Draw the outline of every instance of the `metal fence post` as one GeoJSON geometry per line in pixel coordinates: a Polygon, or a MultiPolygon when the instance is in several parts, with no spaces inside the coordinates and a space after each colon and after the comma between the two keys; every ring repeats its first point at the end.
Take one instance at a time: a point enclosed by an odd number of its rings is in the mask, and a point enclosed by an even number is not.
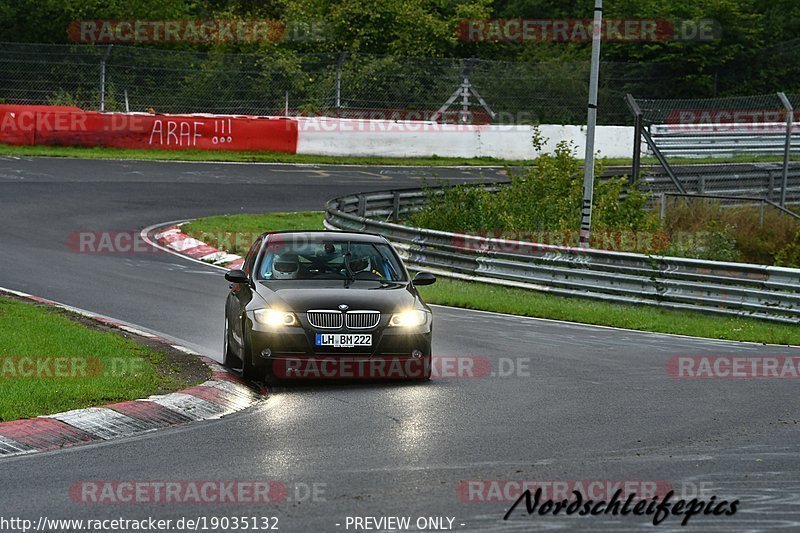
{"type": "Polygon", "coordinates": [[[584,163],[583,200],[581,206],[581,214],[579,234],[579,247],[584,248],[590,248],[590,240],[594,183],[594,153],[597,110],[601,39],[602,17],[602,0],[595,0],[593,23],[589,88],[589,96],[588,100],[586,140],[584,163]]]}
{"type": "Polygon", "coordinates": [[[341,87],[342,69],[342,65],[346,58],[347,52],[343,50],[339,55],[336,64],[335,96],[335,106],[337,113],[338,117],[340,113],[341,103],[341,87]]]}
{"type": "Polygon", "coordinates": [[[632,95],[629,93],[625,95],[625,100],[634,117],[634,134],[633,157],[631,179],[634,182],[638,181],[640,176],[641,154],[642,120],[642,111],[632,95]]]}
{"type": "Polygon", "coordinates": [[[784,149],[784,154],[780,203],[780,207],[785,207],[788,181],[788,174],[791,145],[791,140],[793,125],[793,107],[786,96],[783,92],[776,93],[781,101],[787,112],[786,131],[786,135],[784,149]]]}
{"type": "Polygon", "coordinates": [[[105,95],[106,73],[106,64],[110,54],[113,44],[109,44],[107,47],[101,63],[100,76],[100,112],[105,112],[105,95]]]}

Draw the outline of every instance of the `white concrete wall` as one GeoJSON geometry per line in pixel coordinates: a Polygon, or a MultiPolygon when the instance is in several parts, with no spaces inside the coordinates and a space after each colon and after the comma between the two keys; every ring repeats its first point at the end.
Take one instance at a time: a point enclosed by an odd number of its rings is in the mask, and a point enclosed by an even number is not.
{"type": "MultiPolygon", "coordinates": [[[[297,153],[327,155],[414,157],[436,156],[449,157],[492,157],[515,160],[533,158],[539,155],[534,149],[532,142],[534,130],[532,126],[493,125],[479,126],[444,125],[427,122],[364,120],[308,117],[299,117],[297,153]]],[[[596,133],[596,150],[606,157],[632,157],[633,128],[625,126],[598,126],[596,133]]],[[[551,153],[558,142],[565,140],[575,143],[578,156],[582,158],[585,150],[586,126],[541,125],[538,130],[547,140],[544,150],[551,153]]]]}

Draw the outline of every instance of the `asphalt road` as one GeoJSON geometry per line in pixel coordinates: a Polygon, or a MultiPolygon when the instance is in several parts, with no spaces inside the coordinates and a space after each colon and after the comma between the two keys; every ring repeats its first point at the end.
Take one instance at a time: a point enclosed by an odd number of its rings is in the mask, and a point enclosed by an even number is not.
{"type": "MultiPolygon", "coordinates": [[[[438,378],[427,384],[314,385],[277,390],[262,405],[223,419],[110,442],[0,461],[0,517],[101,518],[276,516],[281,531],[348,531],[347,516],[396,516],[453,518],[453,529],[520,531],[543,529],[631,530],[652,527],[649,517],[515,516],[501,520],[511,501],[467,502],[457,491],[465,480],[588,480],[656,482],[689,493],[702,488],[705,499],[741,500],[736,516],[694,517],[685,529],[675,517],[666,518],[658,530],[751,531],[800,528],[800,483],[797,379],[677,379],[667,375],[667,360],[678,355],[798,355],[798,349],[709,341],[543,321],[435,307],[435,355],[472,356],[490,359],[495,375],[469,379],[438,378]],[[87,480],[275,480],[287,486],[289,499],[276,504],[76,504],[69,489],[87,480]],[[304,498],[307,487],[316,487],[316,498],[304,498]],[[500,376],[509,364],[518,370],[500,376]]],[[[300,167],[265,165],[91,161],[0,157],[0,285],[105,314],[164,334],[218,359],[221,343],[223,299],[228,287],[219,271],[166,254],[83,254],[70,251],[67,238],[76,230],[136,231],[155,223],[221,213],[317,209],[330,197],[355,191],[414,186],[426,174],[452,180],[497,178],[496,171],[300,167]]]]}

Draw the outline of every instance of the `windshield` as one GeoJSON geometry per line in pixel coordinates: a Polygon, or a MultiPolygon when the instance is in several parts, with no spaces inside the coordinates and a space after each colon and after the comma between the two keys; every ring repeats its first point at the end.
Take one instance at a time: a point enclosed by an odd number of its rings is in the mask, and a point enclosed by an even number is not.
{"type": "Polygon", "coordinates": [[[268,244],[259,268],[258,277],[264,280],[371,280],[383,282],[398,282],[407,281],[407,277],[398,257],[389,245],[384,243],[359,242],[335,240],[297,243],[282,241],[268,244]]]}

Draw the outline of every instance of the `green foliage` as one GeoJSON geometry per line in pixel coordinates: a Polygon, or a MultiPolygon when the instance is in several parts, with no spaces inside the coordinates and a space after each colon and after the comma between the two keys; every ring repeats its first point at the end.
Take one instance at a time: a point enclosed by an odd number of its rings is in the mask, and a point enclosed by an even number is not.
{"type": "MultiPolygon", "coordinates": [[[[311,25],[322,31],[311,38],[254,43],[240,42],[151,44],[134,48],[165,48],[222,53],[254,53],[264,58],[258,65],[240,64],[231,56],[216,55],[183,65],[187,80],[173,74],[177,68],[166,55],[153,55],[144,60],[124,56],[123,46],[117,46],[111,56],[110,79],[125,80],[119,86],[142,95],[132,104],[137,112],[152,106],[160,111],[192,112],[201,101],[205,112],[280,112],[284,97],[273,93],[289,91],[293,110],[301,106],[330,110],[333,91],[333,66],[340,52],[351,52],[343,72],[343,107],[348,107],[347,94],[381,93],[386,101],[421,101],[435,108],[450,95],[457,84],[457,67],[439,71],[431,64],[388,57],[368,62],[351,60],[358,53],[401,57],[468,58],[503,60],[494,68],[475,69],[471,78],[496,111],[515,113],[517,123],[580,123],[584,118],[574,103],[586,101],[590,42],[468,42],[459,39],[457,28],[464,19],[530,18],[543,19],[589,19],[592,3],[584,0],[191,0],[17,0],[0,2],[0,42],[69,43],[67,28],[72,21],[83,20],[212,20],[278,19],[288,24],[311,25]],[[297,53],[320,54],[328,67],[310,68],[297,53]],[[251,110],[235,104],[255,99],[253,95],[263,89],[262,106],[251,110]],[[175,104],[150,101],[161,89],[174,96],[175,104]],[[131,74],[152,67],[152,75],[135,77],[131,74]],[[205,105],[214,96],[220,105],[205,105]]],[[[626,92],[649,98],[679,98],[742,95],[800,91],[800,63],[796,60],[800,47],[800,2],[791,0],[617,0],[604,6],[607,19],[660,19],[667,25],[683,20],[713,19],[721,30],[720,37],[709,41],[687,40],[663,40],[656,42],[604,42],[599,92],[600,123],[622,123],[631,119],[621,100],[626,92]]],[[[65,88],[88,76],[95,85],[96,71],[82,64],[63,79],[65,88]]],[[[58,66],[38,64],[38,73],[58,66]]],[[[82,63],[96,65],[100,60],[85,58],[82,63]]]]}
{"type": "Polygon", "coordinates": [[[425,208],[413,214],[411,220],[414,225],[421,227],[451,231],[457,231],[470,232],[488,228],[494,229],[499,227],[500,221],[499,213],[494,209],[496,199],[495,195],[480,186],[476,187],[461,184],[445,188],[441,194],[432,188],[426,189],[426,203],[425,208]]]}
{"type": "Polygon", "coordinates": [[[793,240],[785,245],[776,255],[776,259],[775,264],[779,266],[791,267],[796,268],[800,268],[800,230],[798,230],[793,240]]]}
{"type": "MultiPolygon", "coordinates": [[[[800,266],[800,229],[795,218],[765,208],[764,213],[757,207],[726,207],[712,200],[678,198],[669,201],[664,222],[648,206],[649,195],[640,186],[623,177],[596,180],[593,199],[592,246],[596,248],[722,261],[800,266]]],[[[577,245],[583,180],[582,166],[570,144],[563,142],[557,144],[552,154],[544,153],[530,166],[519,172],[510,173],[510,182],[494,194],[482,186],[458,185],[439,190],[428,189],[425,207],[410,216],[408,222],[413,225],[445,231],[475,233],[500,237],[504,231],[512,237],[552,244],[577,245]]],[[[537,132],[534,137],[535,148],[541,152],[547,143],[537,132]]],[[[603,160],[597,159],[595,176],[603,175],[603,160]]]]}
{"type": "MultiPolygon", "coordinates": [[[[458,185],[444,189],[441,195],[429,189],[427,202],[423,209],[411,215],[410,223],[417,226],[447,231],[518,232],[566,232],[576,236],[580,225],[580,208],[583,196],[583,174],[581,161],[577,158],[574,146],[566,142],[558,142],[552,154],[543,152],[533,165],[524,169],[522,173],[513,173],[509,183],[494,194],[479,186],[458,185]]],[[[599,230],[618,231],[650,231],[658,228],[658,220],[643,208],[649,196],[635,183],[630,185],[626,178],[597,181],[593,201],[593,227],[599,230]]],[[[544,150],[546,142],[537,131],[534,136],[534,146],[539,151],[544,150]]],[[[595,171],[596,175],[603,175],[603,160],[597,159],[595,171]]]]}
{"type": "Polygon", "coordinates": [[[778,252],[786,248],[793,239],[799,228],[798,220],[772,209],[749,206],[725,207],[717,201],[694,198],[676,198],[668,201],[664,229],[670,241],[670,246],[666,253],[672,255],[726,261],[740,261],[759,264],[779,264],[778,252]]]}
{"type": "Polygon", "coordinates": [[[674,235],[665,254],[670,256],[694,258],[706,260],[727,261],[733,262],[739,260],[740,255],[736,248],[735,227],[712,220],[707,231],[691,232],[681,232],[674,235]]]}

